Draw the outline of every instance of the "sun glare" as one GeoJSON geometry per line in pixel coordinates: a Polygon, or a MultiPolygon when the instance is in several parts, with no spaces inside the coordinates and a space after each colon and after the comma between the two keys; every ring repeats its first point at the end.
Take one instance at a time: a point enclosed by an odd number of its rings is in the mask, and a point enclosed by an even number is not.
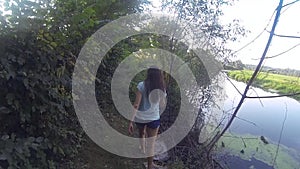
{"type": "Polygon", "coordinates": [[[5,1],[4,0],[0,0],[0,15],[5,16],[3,15],[11,14],[11,11],[5,11],[5,1]]]}

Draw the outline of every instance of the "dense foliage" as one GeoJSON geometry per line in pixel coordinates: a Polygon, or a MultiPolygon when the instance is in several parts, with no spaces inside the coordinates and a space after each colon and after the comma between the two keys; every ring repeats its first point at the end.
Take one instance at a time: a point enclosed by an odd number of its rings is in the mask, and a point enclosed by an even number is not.
{"type": "Polygon", "coordinates": [[[72,106],[71,93],[71,75],[76,58],[82,46],[88,37],[103,24],[120,16],[141,10],[142,1],[123,1],[119,0],[109,1],[62,0],[50,1],[27,1],[6,1],[4,5],[8,13],[0,18],[0,43],[1,48],[0,69],[0,129],[1,133],[0,146],[0,168],[74,168],[77,164],[72,160],[77,154],[81,144],[83,132],[78,122],[72,106]]]}
{"type": "MultiPolygon", "coordinates": [[[[78,152],[84,140],[84,134],[79,124],[73,108],[71,94],[71,80],[75,62],[81,48],[86,41],[95,31],[108,22],[125,15],[143,10],[148,1],[144,0],[53,0],[46,1],[34,0],[11,0],[4,3],[6,13],[0,13],[0,98],[0,168],[80,168],[80,162],[74,162],[78,156],[78,152]]],[[[187,54],[188,47],[169,37],[151,34],[130,37],[122,41],[109,51],[99,68],[97,76],[101,83],[97,83],[97,95],[100,109],[105,109],[107,116],[111,117],[110,113],[115,113],[110,94],[110,80],[117,65],[130,54],[142,48],[155,47],[165,49],[182,57],[189,65],[202,85],[206,86],[202,103],[209,98],[209,81],[205,69],[195,55],[191,52],[187,54]]],[[[210,36],[210,42],[215,48],[205,48],[204,52],[208,53],[217,58],[226,58],[231,51],[225,49],[225,41],[230,40],[235,40],[237,34],[243,34],[243,31],[236,22],[232,25],[224,26],[218,24],[218,18],[221,14],[219,7],[223,4],[221,0],[215,3],[200,1],[191,2],[182,4],[173,2],[165,2],[165,6],[178,8],[182,18],[189,18],[188,11],[197,18],[199,28],[210,36]]],[[[168,102],[168,112],[176,113],[178,111],[179,93],[176,82],[170,77],[166,75],[169,89],[170,96],[168,102]]],[[[143,73],[136,76],[131,87],[131,97],[135,88],[134,82],[144,78],[143,73]]],[[[170,114],[164,114],[165,118],[170,119],[170,114]]]]}

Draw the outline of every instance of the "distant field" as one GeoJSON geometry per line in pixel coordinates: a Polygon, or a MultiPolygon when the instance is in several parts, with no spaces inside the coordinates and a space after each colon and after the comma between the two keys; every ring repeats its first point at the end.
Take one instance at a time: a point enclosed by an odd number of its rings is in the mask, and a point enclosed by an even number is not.
{"type": "MultiPolygon", "coordinates": [[[[300,77],[282,75],[264,72],[260,72],[253,84],[254,86],[262,88],[269,91],[273,91],[280,94],[287,94],[300,93],[300,77]]],[[[251,77],[253,73],[253,71],[249,70],[236,70],[232,71],[229,71],[228,74],[229,77],[234,79],[238,81],[241,81],[247,83],[251,77]]],[[[300,100],[300,95],[297,95],[292,97],[298,100],[300,100]]]]}

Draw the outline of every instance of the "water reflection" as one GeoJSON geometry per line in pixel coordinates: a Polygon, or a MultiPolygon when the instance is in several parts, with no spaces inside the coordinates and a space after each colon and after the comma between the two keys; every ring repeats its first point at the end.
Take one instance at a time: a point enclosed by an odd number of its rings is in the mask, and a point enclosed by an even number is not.
{"type": "MultiPolygon", "coordinates": [[[[272,142],[277,143],[279,139],[282,126],[284,122],[283,132],[281,140],[281,144],[285,145],[299,151],[300,149],[300,132],[296,130],[300,129],[300,103],[292,98],[284,97],[279,98],[265,99],[246,99],[237,116],[239,116],[235,120],[230,128],[231,132],[242,134],[248,133],[253,135],[264,136],[272,140],[272,142]]],[[[231,83],[227,79],[225,82],[225,87],[227,98],[224,103],[224,110],[230,110],[238,103],[241,97],[231,83]]],[[[253,88],[249,93],[249,95],[254,96],[260,96],[277,95],[272,93],[264,91],[258,88],[253,88]]],[[[245,88],[246,84],[244,83],[231,80],[236,87],[242,92],[245,88]]],[[[231,111],[229,111],[229,113],[234,113],[231,111]]]]}

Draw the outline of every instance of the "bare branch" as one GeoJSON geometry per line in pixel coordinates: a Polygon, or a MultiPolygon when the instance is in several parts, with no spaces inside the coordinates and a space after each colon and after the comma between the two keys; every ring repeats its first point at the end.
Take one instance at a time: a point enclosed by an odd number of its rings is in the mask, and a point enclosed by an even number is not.
{"type": "MultiPolygon", "coordinates": [[[[240,136],[236,136],[224,135],[223,137],[236,138],[242,138],[240,136]]],[[[243,139],[259,139],[256,137],[243,137],[243,139]]]]}
{"type": "MultiPolygon", "coordinates": [[[[255,89],[251,88],[255,93],[257,97],[259,97],[259,96],[255,89]]],[[[263,108],[264,106],[260,98],[258,98],[261,105],[263,108]]]]}
{"type": "Polygon", "coordinates": [[[236,108],[231,118],[224,128],[221,133],[215,136],[212,141],[212,145],[208,145],[210,146],[209,151],[211,150],[217,141],[221,138],[231,125],[237,114],[243,103],[246,98],[247,93],[250,87],[257,75],[261,67],[267,53],[273,38],[274,33],[279,19],[283,3],[283,0],[280,0],[279,5],[278,4],[276,15],[274,19],[270,35],[269,36],[265,49],[259,62],[256,68],[245,89],[241,99],[236,108]]]}
{"type": "Polygon", "coordinates": [[[241,118],[237,116],[235,117],[238,119],[244,121],[253,125],[257,127],[258,127],[257,124],[251,121],[247,120],[243,118],[241,118]]]}
{"type": "Polygon", "coordinates": [[[290,51],[300,45],[300,43],[297,44],[287,50],[275,55],[268,57],[265,58],[268,59],[276,57],[286,53],[290,51]]]}
{"type": "Polygon", "coordinates": [[[283,9],[285,7],[291,5],[299,1],[300,0],[295,0],[295,1],[288,3],[282,6],[283,9]]]}
{"type": "Polygon", "coordinates": [[[255,42],[254,41],[258,39],[264,32],[266,30],[270,23],[272,18],[273,18],[274,15],[276,10],[275,9],[269,20],[267,24],[261,32],[252,40],[245,45],[240,48],[237,50],[233,52],[233,54],[237,53],[245,48],[251,44],[255,42]]]}
{"type": "MultiPolygon", "coordinates": [[[[258,127],[257,124],[251,121],[245,119],[238,116],[235,117],[240,120],[251,124],[255,126],[256,127],[258,127]]],[[[230,109],[225,111],[224,109],[223,112],[224,114],[228,114],[232,115],[234,114],[229,112],[233,110],[237,107],[233,107],[230,109]]]]}
{"type": "MultiPolygon", "coordinates": [[[[233,54],[237,53],[245,48],[251,44],[262,35],[264,31],[268,31],[266,32],[271,33],[267,30],[266,30],[270,23],[272,18],[273,18],[273,14],[274,15],[276,10],[275,9],[269,20],[267,24],[263,30],[252,40],[245,45],[240,48],[237,50],[233,52],[233,54]]],[[[292,2],[284,5],[283,7],[289,6],[288,9],[290,6],[291,5],[299,1],[300,1],[300,0],[296,0],[292,2]]],[[[296,36],[287,36],[287,37],[295,38],[299,38],[296,36]]],[[[287,9],[282,12],[283,14],[287,9]]],[[[275,34],[273,34],[276,36],[279,36],[275,34]]],[[[283,35],[285,38],[286,36],[285,36],[283,35]]],[[[282,36],[282,35],[278,35],[281,36],[282,36]]]]}
{"type": "MultiPolygon", "coordinates": [[[[286,38],[291,38],[300,39],[300,36],[287,35],[275,34],[274,32],[274,36],[286,38]]],[[[270,31],[266,30],[268,33],[272,33],[270,31]]]]}
{"type": "Polygon", "coordinates": [[[256,97],[250,96],[246,96],[246,98],[257,99],[258,98],[262,99],[267,98],[276,98],[280,97],[293,96],[300,95],[300,91],[299,93],[287,94],[278,95],[274,96],[260,96],[256,97]]]}
{"type": "MultiPolygon", "coordinates": [[[[297,44],[286,50],[278,54],[271,56],[265,58],[265,59],[269,59],[277,57],[286,53],[290,51],[300,45],[300,43],[297,44]]],[[[259,60],[259,58],[255,58],[257,59],[252,59],[255,60],[259,60]]]]}
{"type": "Polygon", "coordinates": [[[230,77],[229,79],[227,75],[225,75],[226,78],[236,90],[241,96],[242,94],[239,90],[233,83],[230,79],[230,77]]]}

